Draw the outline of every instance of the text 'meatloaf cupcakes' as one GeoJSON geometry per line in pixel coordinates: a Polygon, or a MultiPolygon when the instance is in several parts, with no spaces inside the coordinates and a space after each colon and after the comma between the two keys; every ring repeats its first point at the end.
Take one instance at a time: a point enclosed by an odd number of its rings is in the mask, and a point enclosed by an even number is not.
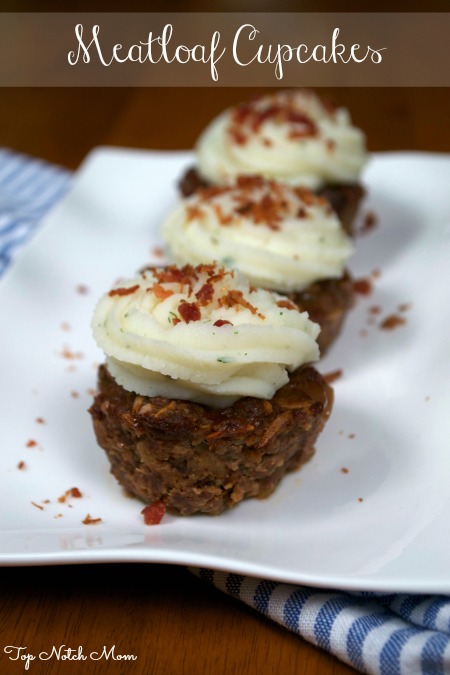
{"type": "Polygon", "coordinates": [[[346,269],[346,264],[353,251],[353,244],[327,200],[302,187],[297,187],[258,176],[242,176],[221,186],[199,189],[195,194],[181,202],[168,216],[163,225],[163,234],[170,255],[177,264],[209,262],[219,259],[226,265],[240,269],[254,285],[285,294],[322,327],[318,341],[322,355],[337,336],[353,299],[352,281],[346,269]]]}
{"type": "Polygon", "coordinates": [[[296,185],[306,186],[327,197],[340,217],[345,229],[351,233],[353,220],[364,193],[360,180],[362,170],[368,159],[363,132],[352,125],[350,115],[344,107],[333,108],[310,90],[282,90],[270,95],[260,97],[226,110],[211,122],[201,135],[196,144],[196,165],[186,173],[180,184],[183,195],[188,196],[201,186],[222,184],[229,179],[241,175],[259,175],[296,185]]]}
{"type": "Polygon", "coordinates": [[[108,455],[112,472],[121,485],[148,504],[162,501],[168,510],[185,515],[197,512],[217,514],[248,497],[265,497],[274,489],[285,473],[298,467],[312,454],[315,441],[331,411],[332,391],[317,371],[308,364],[318,358],[317,334],[320,328],[282,296],[252,287],[239,272],[212,265],[206,265],[149,269],[104,295],[97,305],[92,322],[94,337],[107,356],[106,364],[99,368],[99,390],[90,409],[97,439],[108,455]]]}

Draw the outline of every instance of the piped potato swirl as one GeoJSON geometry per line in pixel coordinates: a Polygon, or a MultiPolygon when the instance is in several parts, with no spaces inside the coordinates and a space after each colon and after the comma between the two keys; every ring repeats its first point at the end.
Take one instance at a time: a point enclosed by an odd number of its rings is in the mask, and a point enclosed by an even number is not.
{"type": "Polygon", "coordinates": [[[282,90],[267,96],[263,96],[224,111],[209,124],[199,138],[196,145],[198,171],[203,179],[213,184],[221,184],[231,177],[246,174],[257,174],[283,181],[316,189],[326,184],[352,183],[357,181],[368,158],[363,132],[352,124],[348,110],[342,107],[334,108],[324,102],[313,91],[301,90],[282,90]]]}
{"type": "Polygon", "coordinates": [[[209,262],[219,259],[225,265],[239,268],[253,284],[281,292],[302,291],[316,281],[341,277],[354,248],[351,238],[343,231],[340,221],[326,199],[315,195],[309,189],[292,186],[258,176],[242,176],[223,185],[205,188],[180,203],[167,217],[163,224],[162,231],[170,256],[177,264],[209,262]]]}
{"type": "Polygon", "coordinates": [[[290,379],[288,374],[303,364],[317,360],[319,355],[316,339],[320,329],[288,299],[275,293],[252,287],[242,273],[213,264],[202,264],[197,266],[150,268],[134,278],[121,283],[103,296],[97,304],[92,321],[93,333],[98,345],[106,353],[108,369],[117,382],[126,389],[145,396],[161,396],[188,400],[223,408],[242,396],[269,398],[290,379]]]}

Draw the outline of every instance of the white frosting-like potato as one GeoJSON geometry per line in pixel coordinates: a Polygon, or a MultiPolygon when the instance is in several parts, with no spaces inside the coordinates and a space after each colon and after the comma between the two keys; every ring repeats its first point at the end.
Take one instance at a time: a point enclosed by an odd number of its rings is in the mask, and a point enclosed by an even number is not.
{"type": "Polygon", "coordinates": [[[219,259],[226,266],[237,267],[256,285],[282,292],[301,291],[316,281],[342,277],[347,262],[354,249],[351,239],[343,230],[337,216],[325,199],[314,195],[310,190],[255,176],[241,177],[222,186],[204,189],[182,202],[167,218],[163,225],[163,234],[171,257],[177,264],[209,262],[219,259]]]}
{"type": "Polygon", "coordinates": [[[288,374],[303,364],[317,360],[319,353],[316,339],[320,328],[286,298],[271,292],[251,287],[245,277],[236,271],[206,264],[197,266],[152,268],[105,294],[97,304],[92,321],[93,333],[98,345],[105,352],[110,373],[125,389],[147,396],[163,396],[194,401],[222,408],[244,395],[270,399],[278,389],[289,381],[288,374]]]}
{"type": "Polygon", "coordinates": [[[257,174],[298,185],[302,185],[315,189],[326,183],[351,183],[357,181],[367,160],[365,137],[362,131],[352,125],[349,113],[345,108],[332,109],[310,90],[282,90],[225,111],[211,122],[199,138],[196,146],[198,169],[201,176],[212,184],[221,184],[229,178],[239,175],[257,174]]]}

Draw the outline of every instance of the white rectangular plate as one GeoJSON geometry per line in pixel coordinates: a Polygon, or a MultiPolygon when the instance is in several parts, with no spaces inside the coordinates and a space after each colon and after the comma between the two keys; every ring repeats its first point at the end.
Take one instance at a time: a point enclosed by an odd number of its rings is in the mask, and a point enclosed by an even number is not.
{"type": "Polygon", "coordinates": [[[219,517],[200,516],[185,518],[166,515],[159,526],[146,527],[140,514],[142,503],[126,497],[111,476],[105,455],[95,442],[88,410],[96,380],[96,365],[103,359],[91,337],[90,320],[96,299],[119,277],[130,276],[145,264],[160,262],[156,254],[161,220],[176,201],[176,182],[192,159],[190,153],[162,153],[101,148],[92,153],[76,176],[70,194],[51,212],[39,232],[0,283],[1,368],[0,487],[3,507],[0,512],[0,564],[21,565],[124,561],[173,563],[209,567],[291,582],[347,589],[450,593],[450,413],[450,156],[408,153],[374,155],[364,177],[369,196],[364,209],[376,211],[378,224],[371,232],[359,237],[351,268],[356,278],[371,278],[373,293],[360,297],[339,339],[318,368],[325,373],[342,368],[342,375],[335,383],[335,408],[310,464],[285,478],[273,496],[264,501],[249,500],[219,517]],[[391,314],[405,322],[387,331],[379,326],[391,314]],[[58,500],[72,486],[79,488],[83,497],[58,500]],[[87,514],[101,523],[89,525],[82,524],[87,514]]]}

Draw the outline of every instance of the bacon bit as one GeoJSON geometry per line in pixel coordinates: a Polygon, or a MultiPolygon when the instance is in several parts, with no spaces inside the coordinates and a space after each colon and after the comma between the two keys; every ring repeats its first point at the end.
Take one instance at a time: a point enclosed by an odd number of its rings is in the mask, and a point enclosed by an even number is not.
{"type": "Polygon", "coordinates": [[[231,322],[227,320],[223,320],[219,319],[214,322],[213,326],[217,327],[221,327],[225,325],[233,325],[232,322],[231,322]]]}
{"type": "Polygon", "coordinates": [[[382,312],[382,308],[378,305],[375,305],[368,308],[368,312],[373,315],[377,315],[381,313],[382,312]]]}
{"type": "Polygon", "coordinates": [[[288,299],[284,300],[280,300],[276,302],[277,306],[281,308],[285,308],[291,310],[297,310],[299,309],[297,305],[292,301],[288,299]]]}
{"type": "Polygon", "coordinates": [[[26,467],[26,463],[24,461],[20,461],[17,465],[17,469],[22,470],[24,470],[26,467]]]}
{"type": "Polygon", "coordinates": [[[233,220],[233,215],[231,214],[225,215],[220,204],[214,203],[213,206],[215,212],[217,217],[220,224],[225,226],[230,224],[233,220]]]}
{"type": "Polygon", "coordinates": [[[172,265],[161,269],[152,269],[152,270],[154,276],[160,284],[167,283],[179,283],[183,285],[191,286],[193,282],[197,280],[198,276],[195,268],[191,265],[186,265],[181,268],[172,265]]]}
{"type": "Polygon", "coordinates": [[[359,497],[358,500],[358,502],[363,502],[364,501],[362,497],[359,497]]]}
{"type": "Polygon", "coordinates": [[[315,123],[309,118],[307,116],[300,113],[296,113],[291,115],[292,119],[288,120],[295,125],[288,133],[288,138],[293,140],[316,136],[318,132],[318,129],[315,123]],[[295,116],[298,119],[294,119],[295,116]]]}
{"type": "Polygon", "coordinates": [[[137,284],[130,287],[122,287],[110,290],[108,294],[110,297],[117,296],[124,296],[129,295],[135,292],[140,288],[139,284],[137,284]]]}
{"type": "Polygon", "coordinates": [[[195,295],[201,306],[205,306],[212,301],[214,294],[214,288],[212,283],[206,282],[195,295]]]}
{"type": "Polygon", "coordinates": [[[266,183],[272,181],[267,181],[263,176],[255,174],[256,175],[247,175],[238,175],[236,181],[237,185],[240,189],[245,190],[256,188],[262,188],[266,183]]]}
{"type": "Polygon", "coordinates": [[[238,145],[242,145],[246,143],[251,135],[259,132],[264,123],[271,119],[275,120],[279,123],[288,123],[288,137],[299,138],[317,135],[317,127],[310,117],[295,107],[295,98],[291,95],[280,102],[275,97],[265,101],[259,98],[249,102],[240,104],[233,110],[227,130],[231,140],[238,145]]]}
{"type": "Polygon", "coordinates": [[[61,503],[65,503],[65,502],[69,497],[76,498],[80,498],[83,496],[81,492],[77,487],[73,487],[66,491],[63,495],[58,498],[58,502],[61,503]]]}
{"type": "Polygon", "coordinates": [[[42,500],[42,503],[47,504],[51,503],[49,499],[44,499],[46,500],[42,500]]]}
{"type": "Polygon", "coordinates": [[[365,234],[371,231],[378,223],[377,215],[373,212],[368,212],[365,216],[363,221],[359,229],[359,234],[365,234]]]}
{"type": "Polygon", "coordinates": [[[262,140],[262,144],[267,147],[272,147],[273,145],[273,141],[270,139],[266,137],[263,137],[262,140]]]}
{"type": "Polygon", "coordinates": [[[170,289],[167,289],[162,286],[158,283],[155,283],[151,288],[147,289],[147,292],[153,292],[155,296],[159,299],[164,300],[174,294],[174,291],[170,289]]]}
{"type": "Polygon", "coordinates": [[[343,374],[343,370],[341,369],[337,369],[328,373],[323,376],[325,381],[329,384],[341,378],[343,374]]]}
{"type": "Polygon", "coordinates": [[[230,290],[226,295],[219,299],[219,304],[223,307],[230,308],[236,305],[244,306],[242,307],[249,309],[252,314],[257,314],[260,318],[265,319],[264,315],[260,314],[256,308],[244,299],[242,291],[236,290],[230,290]]]}
{"type": "Polygon", "coordinates": [[[75,399],[79,398],[79,393],[77,391],[73,390],[72,392],[71,390],[71,397],[75,399]]]}
{"type": "Polygon", "coordinates": [[[377,269],[373,269],[375,270],[372,270],[371,275],[373,279],[378,279],[381,275],[381,270],[377,269]]]}
{"type": "Polygon", "coordinates": [[[36,423],[41,424],[45,424],[45,422],[44,418],[40,417],[37,417],[35,421],[36,423]]]}
{"type": "Polygon", "coordinates": [[[80,284],[76,286],[76,292],[81,295],[87,295],[90,291],[90,290],[87,286],[83,284],[80,284]]]}
{"type": "Polygon", "coordinates": [[[349,439],[351,439],[355,438],[355,434],[354,433],[350,433],[348,436],[349,439]]]}
{"type": "Polygon", "coordinates": [[[60,324],[61,330],[67,332],[71,330],[71,327],[69,323],[65,321],[64,321],[60,324]]]}
{"type": "Polygon", "coordinates": [[[354,292],[363,295],[369,295],[372,291],[372,282],[368,279],[361,279],[353,281],[353,288],[354,292]]]}
{"type": "Polygon", "coordinates": [[[190,219],[200,219],[204,217],[204,211],[196,204],[190,204],[186,206],[186,210],[187,218],[190,219]]]}
{"type": "Polygon", "coordinates": [[[31,439],[27,441],[26,446],[28,448],[36,447],[38,444],[36,440],[32,439],[31,439]]]}
{"type": "Polygon", "coordinates": [[[144,523],[147,525],[156,525],[160,523],[163,517],[166,512],[166,506],[160,501],[158,501],[145,507],[141,512],[144,518],[144,523]]]}
{"type": "Polygon", "coordinates": [[[348,474],[349,473],[349,469],[346,467],[342,467],[340,471],[344,474],[348,474]]]}
{"type": "Polygon", "coordinates": [[[393,314],[386,317],[380,324],[380,328],[384,330],[392,330],[407,323],[404,317],[397,315],[393,314]]]}
{"type": "Polygon", "coordinates": [[[98,524],[98,523],[102,522],[102,518],[93,518],[89,515],[91,514],[87,514],[85,518],[82,522],[83,524],[88,525],[98,524]]]}
{"type": "Polygon", "coordinates": [[[151,249],[151,253],[154,257],[159,258],[165,258],[165,251],[162,247],[158,246],[155,246],[151,249]]]}
{"type": "Polygon", "coordinates": [[[228,131],[230,137],[232,141],[233,142],[237,145],[244,145],[247,141],[247,136],[245,135],[239,130],[234,127],[230,127],[228,131]]]}
{"type": "Polygon", "coordinates": [[[62,350],[61,355],[64,359],[71,360],[80,360],[84,358],[84,354],[81,352],[76,352],[72,351],[69,347],[65,345],[62,350]]]}
{"type": "Polygon", "coordinates": [[[193,321],[197,321],[201,319],[201,315],[200,310],[196,302],[190,303],[186,301],[182,300],[179,305],[178,308],[180,315],[185,323],[189,323],[193,321]]]}
{"type": "Polygon", "coordinates": [[[44,507],[38,504],[33,501],[31,501],[31,504],[37,508],[41,510],[44,510],[44,507]]]}

